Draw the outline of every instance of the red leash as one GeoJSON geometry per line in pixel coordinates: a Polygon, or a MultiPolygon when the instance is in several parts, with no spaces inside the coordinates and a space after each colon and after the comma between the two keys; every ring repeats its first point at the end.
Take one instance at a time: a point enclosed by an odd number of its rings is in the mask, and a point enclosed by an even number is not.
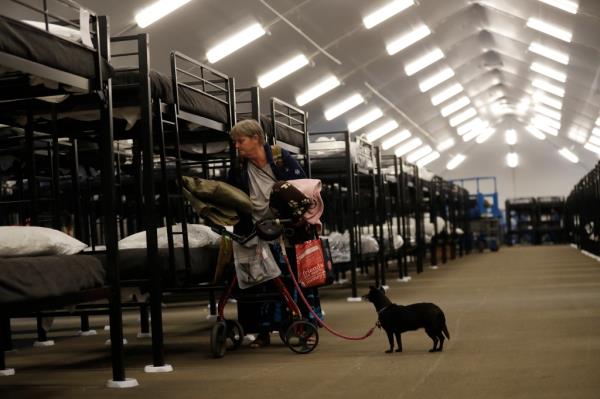
{"type": "Polygon", "coordinates": [[[345,335],[335,330],[325,323],[317,314],[312,308],[303,294],[301,288],[298,283],[295,277],[288,258],[283,241],[284,240],[280,239],[280,244],[285,261],[292,280],[297,291],[300,297],[305,305],[313,316],[321,325],[324,328],[332,334],[343,339],[350,340],[363,340],[367,338],[372,335],[377,324],[368,331],[365,335],[361,336],[351,336],[345,335]]]}

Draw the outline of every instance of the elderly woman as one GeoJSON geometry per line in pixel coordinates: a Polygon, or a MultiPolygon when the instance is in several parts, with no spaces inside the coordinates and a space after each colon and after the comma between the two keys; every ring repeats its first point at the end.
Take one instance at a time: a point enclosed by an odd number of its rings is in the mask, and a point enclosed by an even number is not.
{"type": "MultiPolygon", "coordinates": [[[[270,205],[270,200],[273,186],[279,181],[307,178],[305,173],[297,161],[285,149],[277,148],[275,156],[271,147],[266,142],[264,132],[259,123],[254,119],[240,121],[231,129],[231,135],[236,147],[240,161],[239,167],[233,168],[230,177],[230,182],[249,194],[252,205],[251,219],[240,214],[240,222],[233,228],[237,234],[248,234],[252,229],[253,223],[273,216],[270,205]]],[[[259,334],[251,346],[256,348],[270,344],[269,333],[277,323],[282,322],[284,305],[280,303],[275,304],[270,303],[248,304],[238,303],[238,318],[246,330],[249,323],[256,325],[259,334]]],[[[295,253],[293,244],[306,240],[306,226],[298,226],[293,237],[286,237],[286,251],[291,265],[295,270],[295,253]]],[[[281,248],[277,245],[273,245],[271,249],[282,271],[284,279],[293,298],[297,300],[297,293],[289,280],[289,273],[281,255],[281,248]]],[[[304,293],[317,314],[321,315],[318,297],[317,289],[308,289],[304,293]]],[[[273,285],[269,282],[250,289],[265,293],[274,291],[273,285]]],[[[312,315],[297,301],[305,317],[311,321],[312,315]]]]}

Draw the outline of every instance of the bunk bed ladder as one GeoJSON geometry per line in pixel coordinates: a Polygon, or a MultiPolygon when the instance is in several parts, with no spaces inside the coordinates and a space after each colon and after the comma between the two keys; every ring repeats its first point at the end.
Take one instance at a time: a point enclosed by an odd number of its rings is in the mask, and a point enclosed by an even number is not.
{"type": "MultiPolygon", "coordinates": [[[[182,168],[180,146],[180,139],[175,106],[168,107],[169,111],[166,114],[160,111],[162,104],[160,100],[157,103],[159,111],[160,142],[159,141],[161,173],[162,182],[161,186],[162,192],[161,191],[162,202],[166,217],[166,225],[169,253],[169,258],[170,278],[174,280],[176,276],[174,235],[182,235],[186,279],[187,282],[191,273],[191,263],[189,249],[189,245],[187,224],[185,214],[185,202],[183,194],[183,189],[182,168]],[[165,132],[169,132],[173,135],[176,181],[174,188],[169,188],[166,154],[166,149],[165,132]],[[176,220],[180,223],[180,231],[173,231],[173,225],[176,220]],[[176,216],[173,213],[171,205],[174,205],[176,216]]],[[[176,281],[170,281],[173,285],[176,281]]]]}

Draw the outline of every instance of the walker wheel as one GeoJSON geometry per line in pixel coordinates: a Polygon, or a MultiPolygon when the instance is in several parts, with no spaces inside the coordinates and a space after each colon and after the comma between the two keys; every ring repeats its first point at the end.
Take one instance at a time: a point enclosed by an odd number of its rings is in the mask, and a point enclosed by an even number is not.
{"type": "Polygon", "coordinates": [[[239,348],[243,342],[244,334],[243,329],[240,323],[236,320],[226,320],[226,339],[227,349],[231,350],[235,350],[239,348]]]}
{"type": "Polygon", "coordinates": [[[319,338],[317,327],[311,323],[303,320],[293,322],[287,330],[285,336],[285,342],[292,351],[299,354],[305,354],[310,352],[315,349],[318,344],[319,338]]]}
{"type": "Polygon", "coordinates": [[[227,338],[227,325],[225,321],[220,321],[215,324],[212,329],[210,342],[211,352],[214,358],[222,358],[225,354],[226,350],[227,338]]]}

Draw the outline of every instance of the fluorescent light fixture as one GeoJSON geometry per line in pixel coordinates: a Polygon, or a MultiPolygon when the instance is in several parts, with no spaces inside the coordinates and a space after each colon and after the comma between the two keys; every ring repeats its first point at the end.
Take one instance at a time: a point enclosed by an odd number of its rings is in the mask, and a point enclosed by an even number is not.
{"type": "Polygon", "coordinates": [[[512,129],[508,129],[505,133],[505,140],[507,144],[512,146],[516,144],[517,142],[517,134],[516,130],[512,129]]]}
{"type": "Polygon", "coordinates": [[[564,147],[558,151],[560,154],[561,155],[568,160],[573,163],[578,163],[579,161],[579,159],[576,154],[575,154],[565,147],[564,147]]]}
{"type": "Polygon", "coordinates": [[[481,144],[488,140],[491,136],[495,133],[496,129],[490,127],[486,129],[476,138],[476,142],[479,144],[481,144]]]}
{"type": "Polygon", "coordinates": [[[535,127],[542,132],[546,134],[554,136],[558,136],[559,130],[547,125],[543,124],[536,124],[535,127]]]}
{"type": "Polygon", "coordinates": [[[439,158],[440,158],[440,153],[437,151],[433,151],[435,152],[432,152],[428,155],[420,159],[415,164],[419,167],[423,167],[439,158]]]}
{"type": "Polygon", "coordinates": [[[542,115],[536,115],[532,118],[531,122],[532,122],[534,126],[538,127],[539,125],[543,125],[551,127],[558,130],[562,127],[560,122],[542,115]]]}
{"type": "Polygon", "coordinates": [[[569,61],[569,55],[553,49],[543,45],[538,42],[532,42],[528,49],[532,52],[550,59],[560,63],[564,65],[568,65],[569,61]]]}
{"type": "Polygon", "coordinates": [[[365,99],[359,93],[355,93],[333,106],[327,109],[324,113],[325,119],[329,121],[336,118],[341,115],[348,111],[365,102],[365,99]]]}
{"type": "Polygon", "coordinates": [[[586,131],[582,129],[575,126],[569,130],[568,134],[568,138],[581,144],[585,143],[588,135],[586,131]]]}
{"type": "Polygon", "coordinates": [[[436,148],[437,151],[442,152],[450,148],[455,145],[455,140],[452,138],[448,138],[440,143],[436,148]]]}
{"type": "Polygon", "coordinates": [[[486,127],[490,124],[486,120],[485,122],[480,119],[481,118],[476,117],[465,123],[457,127],[457,131],[458,135],[462,136],[464,134],[474,129],[479,128],[481,129],[486,127]]]}
{"type": "Polygon", "coordinates": [[[440,104],[459,93],[463,91],[463,87],[459,83],[455,83],[449,87],[435,94],[431,98],[432,105],[436,106],[440,104]]]}
{"type": "Polygon", "coordinates": [[[389,133],[395,129],[400,125],[394,120],[389,120],[366,134],[366,139],[371,143],[389,133]]]}
{"type": "Polygon", "coordinates": [[[455,75],[454,71],[450,68],[446,68],[438,73],[424,80],[419,83],[419,88],[421,92],[426,92],[432,88],[440,84],[455,75]]]}
{"type": "Polygon", "coordinates": [[[395,150],[395,156],[397,157],[401,157],[411,151],[423,144],[421,139],[417,137],[410,140],[404,144],[403,144],[395,150]]]}
{"type": "Polygon", "coordinates": [[[296,97],[296,101],[299,106],[302,106],[306,104],[328,92],[339,86],[341,83],[337,77],[331,75],[305,91],[300,94],[296,97]]]}
{"type": "Polygon", "coordinates": [[[441,109],[441,114],[444,118],[451,114],[463,108],[472,102],[470,100],[468,97],[464,96],[449,104],[441,109]]]}
{"type": "Polygon", "coordinates": [[[567,78],[566,74],[550,67],[544,64],[537,62],[533,62],[530,67],[531,70],[538,73],[556,80],[562,83],[565,83],[567,78]]]}
{"type": "Polygon", "coordinates": [[[518,166],[519,162],[519,158],[517,153],[513,152],[509,152],[506,156],[506,161],[507,165],[511,168],[515,168],[518,166]]]}
{"type": "Polygon", "coordinates": [[[592,130],[592,134],[600,137],[600,128],[598,127],[594,127],[592,130]]]}
{"type": "Polygon", "coordinates": [[[452,170],[454,169],[463,162],[466,158],[463,154],[458,154],[452,158],[447,164],[446,167],[448,170],[452,170]]]}
{"type": "Polygon", "coordinates": [[[599,146],[600,146],[600,137],[592,135],[588,138],[588,142],[594,145],[599,146]]]}
{"type": "Polygon", "coordinates": [[[411,132],[405,129],[387,139],[382,142],[381,146],[383,150],[387,150],[397,145],[411,137],[411,132]]]}
{"type": "Polygon", "coordinates": [[[209,50],[207,51],[206,56],[210,63],[214,63],[220,60],[257,39],[263,36],[266,32],[259,23],[256,23],[231,36],[209,50]]]}
{"type": "Polygon", "coordinates": [[[530,104],[530,99],[526,97],[520,100],[516,107],[516,112],[521,115],[523,115],[528,111],[530,104]]]}
{"type": "Polygon", "coordinates": [[[551,97],[547,95],[542,91],[538,91],[533,94],[532,99],[537,102],[544,104],[557,109],[560,110],[562,109],[562,101],[558,99],[551,97]]]}
{"type": "Polygon", "coordinates": [[[351,121],[348,125],[348,129],[350,132],[354,132],[382,117],[383,113],[380,108],[376,107],[371,109],[357,118],[351,121]]]}
{"type": "Polygon", "coordinates": [[[423,157],[433,152],[432,146],[426,145],[417,149],[411,153],[406,157],[407,162],[412,163],[414,163],[423,157]]]}
{"type": "Polygon", "coordinates": [[[526,26],[530,28],[567,42],[571,42],[572,34],[564,29],[543,21],[539,19],[532,17],[528,19],[526,26]]]}
{"type": "Polygon", "coordinates": [[[598,117],[595,122],[596,125],[599,126],[600,126],[600,117],[598,117]]]}
{"type": "Polygon", "coordinates": [[[438,48],[405,65],[405,73],[409,76],[411,76],[423,69],[444,58],[444,53],[438,48]]]}
{"type": "Polygon", "coordinates": [[[567,12],[572,14],[576,14],[578,10],[578,4],[572,1],[566,0],[540,0],[541,2],[560,9],[567,12]]]}
{"type": "Polygon", "coordinates": [[[142,10],[135,15],[135,22],[140,28],[144,28],[148,26],[186,4],[192,0],[161,0],[155,2],[142,10]]]}
{"type": "Polygon", "coordinates": [[[363,18],[363,22],[366,28],[370,29],[406,9],[414,4],[414,0],[394,0],[370,14],[363,18]]]}
{"type": "Polygon", "coordinates": [[[561,117],[561,113],[560,112],[540,104],[536,104],[534,107],[534,111],[538,113],[553,119],[560,121],[561,117]]]}
{"type": "Polygon", "coordinates": [[[562,98],[565,94],[565,90],[562,88],[553,84],[547,82],[547,81],[539,79],[534,79],[532,83],[532,86],[539,89],[543,90],[547,92],[555,95],[562,98]]]}
{"type": "Polygon", "coordinates": [[[408,33],[401,36],[386,45],[386,49],[389,55],[393,55],[399,52],[431,34],[430,29],[426,25],[422,25],[408,33]]]}
{"type": "Polygon", "coordinates": [[[546,138],[545,134],[541,132],[535,127],[531,125],[528,125],[526,128],[527,131],[535,137],[540,140],[544,140],[546,138]]]}
{"type": "Polygon", "coordinates": [[[598,146],[588,143],[587,142],[584,146],[584,148],[599,155],[600,155],[600,146],[598,146]]]}
{"type": "Polygon", "coordinates": [[[455,116],[449,120],[449,122],[450,126],[454,127],[460,124],[477,115],[477,111],[472,107],[471,107],[466,110],[455,116]]]}
{"type": "Polygon", "coordinates": [[[258,77],[258,82],[261,88],[265,88],[273,84],[296,71],[309,64],[308,58],[304,54],[300,54],[288,60],[266,73],[258,77]]]}
{"type": "Polygon", "coordinates": [[[461,136],[464,142],[468,142],[479,136],[479,135],[483,133],[481,129],[474,129],[470,131],[461,136]]]}

